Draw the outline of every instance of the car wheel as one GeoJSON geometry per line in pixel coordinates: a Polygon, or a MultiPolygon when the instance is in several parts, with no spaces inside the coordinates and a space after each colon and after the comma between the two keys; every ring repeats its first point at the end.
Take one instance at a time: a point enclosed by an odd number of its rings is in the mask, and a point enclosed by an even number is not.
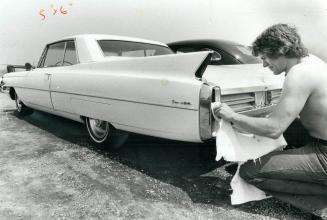
{"type": "Polygon", "coordinates": [[[23,116],[29,115],[33,113],[33,109],[29,108],[26,106],[24,104],[19,98],[16,92],[15,94],[15,100],[16,108],[18,115],[23,116]]]}
{"type": "Polygon", "coordinates": [[[126,141],[128,137],[128,133],[126,132],[116,130],[115,128],[106,121],[90,118],[85,118],[85,119],[87,130],[92,141],[92,142],[101,147],[103,147],[107,149],[114,150],[121,148],[126,141]]]}

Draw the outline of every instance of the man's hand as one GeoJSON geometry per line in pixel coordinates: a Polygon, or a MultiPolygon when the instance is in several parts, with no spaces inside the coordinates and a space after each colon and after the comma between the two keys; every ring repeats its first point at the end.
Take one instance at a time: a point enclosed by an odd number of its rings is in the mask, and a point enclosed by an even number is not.
{"type": "Polygon", "coordinates": [[[213,113],[215,117],[221,118],[227,121],[232,121],[234,115],[236,114],[227,104],[223,103],[216,102],[213,107],[213,113]]]}

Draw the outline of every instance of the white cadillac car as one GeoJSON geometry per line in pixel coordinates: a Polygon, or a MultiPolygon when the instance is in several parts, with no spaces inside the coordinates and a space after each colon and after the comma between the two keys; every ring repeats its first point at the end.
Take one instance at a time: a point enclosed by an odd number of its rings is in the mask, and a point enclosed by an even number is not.
{"type": "Polygon", "coordinates": [[[29,71],[8,73],[3,76],[4,87],[8,90],[11,98],[16,101],[17,110],[20,115],[32,114],[33,109],[47,112],[84,123],[92,140],[97,144],[115,148],[122,143],[128,132],[132,132],[147,135],[176,140],[195,142],[204,142],[210,139],[214,138],[215,122],[210,111],[211,102],[218,101],[225,102],[232,107],[235,111],[256,116],[263,116],[270,113],[281,94],[283,77],[275,76],[259,64],[226,65],[218,66],[208,65],[213,52],[199,52],[179,54],[174,54],[167,45],[159,42],[119,36],[103,35],[79,35],[65,38],[47,45],[44,50],[37,66],[29,71]]]}

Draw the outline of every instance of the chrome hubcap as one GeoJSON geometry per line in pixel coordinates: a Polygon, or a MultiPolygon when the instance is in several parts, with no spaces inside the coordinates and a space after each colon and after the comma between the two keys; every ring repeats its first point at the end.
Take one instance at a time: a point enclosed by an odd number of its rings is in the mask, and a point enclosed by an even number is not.
{"type": "Polygon", "coordinates": [[[109,124],[105,121],[100,120],[96,119],[91,119],[90,117],[89,122],[90,130],[91,130],[95,138],[99,140],[100,139],[102,139],[106,137],[108,133],[109,128],[109,124]]]}

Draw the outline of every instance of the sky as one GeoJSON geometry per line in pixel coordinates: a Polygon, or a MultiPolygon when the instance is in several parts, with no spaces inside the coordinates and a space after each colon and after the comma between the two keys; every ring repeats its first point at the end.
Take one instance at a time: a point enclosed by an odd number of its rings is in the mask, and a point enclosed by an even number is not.
{"type": "Polygon", "coordinates": [[[159,41],[166,43],[179,40],[206,38],[215,38],[232,40],[249,46],[261,32],[270,25],[277,23],[288,23],[297,27],[304,43],[311,53],[315,54],[327,61],[327,45],[325,41],[327,37],[327,1],[323,0],[223,0],[27,0],[1,0],[0,7],[0,64],[24,64],[26,61],[36,65],[46,43],[51,42],[63,37],[78,34],[107,34],[137,37],[159,41]]]}

